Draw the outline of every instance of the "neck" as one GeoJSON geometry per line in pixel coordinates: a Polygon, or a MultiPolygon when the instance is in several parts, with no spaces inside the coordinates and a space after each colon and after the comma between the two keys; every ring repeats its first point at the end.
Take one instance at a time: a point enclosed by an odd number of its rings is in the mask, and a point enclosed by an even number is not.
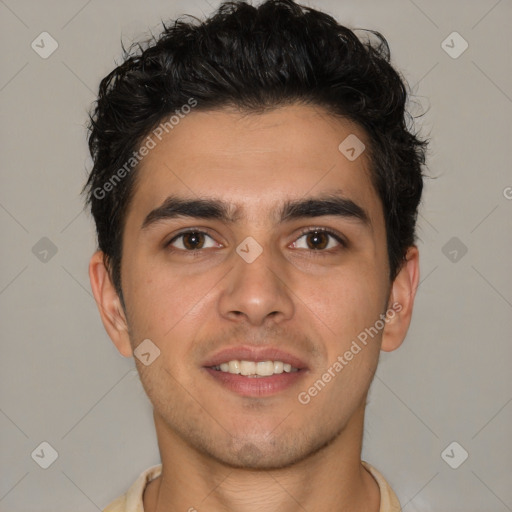
{"type": "Polygon", "coordinates": [[[236,510],[240,512],[254,512],[264,510],[270,512],[294,512],[305,510],[312,512],[350,510],[356,512],[379,512],[380,495],[377,483],[361,464],[360,458],[365,407],[361,407],[338,436],[327,446],[290,467],[265,470],[253,470],[233,468],[198,452],[188,445],[165,425],[160,417],[155,414],[155,423],[162,462],[162,475],[148,485],[144,497],[144,512],[163,512],[169,510],[197,511],[206,510],[213,512],[236,510]]]}

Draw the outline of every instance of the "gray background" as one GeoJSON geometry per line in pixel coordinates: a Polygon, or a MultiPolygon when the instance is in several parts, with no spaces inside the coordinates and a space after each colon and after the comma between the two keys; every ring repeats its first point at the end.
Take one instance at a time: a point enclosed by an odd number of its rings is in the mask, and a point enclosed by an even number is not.
{"type": "MultiPolygon", "coordinates": [[[[218,2],[194,1],[0,0],[1,30],[1,154],[0,225],[2,233],[0,287],[1,348],[0,369],[0,510],[6,512],[97,511],[128,489],[140,472],[159,461],[150,407],[131,360],[120,357],[104,331],[88,284],[87,265],[95,246],[93,223],[83,210],[79,192],[90,164],[85,142],[86,114],[101,78],[119,61],[121,36],[126,43],[160,30],[159,21],[184,13],[207,15],[218,2]],[[45,60],[30,45],[45,30],[60,46],[45,60]],[[45,440],[58,452],[58,457],[46,471],[38,465],[51,457],[49,448],[37,448],[45,440]]],[[[363,457],[383,472],[401,500],[404,511],[497,512],[512,510],[512,377],[510,373],[512,316],[512,177],[509,152],[512,139],[511,27],[512,7],[510,0],[453,1],[399,0],[388,1],[318,0],[309,4],[333,13],[344,25],[380,30],[388,39],[394,60],[416,93],[414,111],[429,110],[420,122],[424,134],[431,137],[429,175],[419,225],[422,275],[412,327],[404,345],[396,352],[384,354],[369,397],[363,457]],[[459,444],[444,457],[453,465],[460,462],[463,448],[470,456],[455,470],[440,455],[453,440],[459,444]],[[456,59],[444,50],[459,53],[463,43],[457,36],[445,39],[456,30],[470,46],[456,59]]]]}

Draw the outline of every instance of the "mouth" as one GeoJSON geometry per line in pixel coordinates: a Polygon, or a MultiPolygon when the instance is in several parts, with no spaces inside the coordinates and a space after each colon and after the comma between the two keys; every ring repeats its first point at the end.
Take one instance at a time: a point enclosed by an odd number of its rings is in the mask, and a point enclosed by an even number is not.
{"type": "Polygon", "coordinates": [[[294,385],[307,371],[306,365],[298,358],[281,350],[269,348],[259,349],[255,347],[239,347],[237,348],[224,350],[218,353],[205,363],[203,367],[214,380],[223,387],[241,396],[256,397],[269,396],[283,391],[294,385]]]}
{"type": "Polygon", "coordinates": [[[232,360],[212,367],[214,370],[236,375],[240,375],[248,377],[266,377],[278,374],[287,373],[292,373],[300,370],[289,363],[285,363],[282,361],[262,361],[232,360]]]}

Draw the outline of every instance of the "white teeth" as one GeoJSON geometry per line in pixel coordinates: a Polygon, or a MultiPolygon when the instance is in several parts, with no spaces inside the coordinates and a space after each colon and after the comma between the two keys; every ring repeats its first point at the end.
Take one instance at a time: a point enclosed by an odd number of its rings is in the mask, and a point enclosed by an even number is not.
{"type": "MultiPolygon", "coordinates": [[[[228,362],[229,374],[230,373],[235,374],[239,374],[241,373],[239,361],[235,360],[228,362]]],[[[221,366],[221,371],[222,369],[222,364],[221,366]]],[[[222,370],[225,371],[227,370],[222,370]]]]}
{"type": "Polygon", "coordinates": [[[284,363],[280,361],[275,361],[274,364],[274,373],[277,374],[283,373],[283,371],[284,363]]]}
{"type": "Polygon", "coordinates": [[[252,361],[246,361],[242,360],[241,362],[240,360],[240,374],[246,376],[256,374],[256,363],[252,361]]]}
{"type": "Polygon", "coordinates": [[[261,361],[259,362],[243,360],[230,360],[232,361],[222,363],[219,365],[214,367],[214,369],[227,373],[236,374],[240,374],[244,376],[257,376],[261,377],[270,376],[276,374],[298,372],[297,368],[291,366],[291,364],[280,361],[261,361]]]}
{"type": "Polygon", "coordinates": [[[273,361],[265,361],[263,362],[258,362],[256,365],[256,371],[257,375],[262,376],[268,376],[273,375],[274,371],[274,365],[273,361]]]}

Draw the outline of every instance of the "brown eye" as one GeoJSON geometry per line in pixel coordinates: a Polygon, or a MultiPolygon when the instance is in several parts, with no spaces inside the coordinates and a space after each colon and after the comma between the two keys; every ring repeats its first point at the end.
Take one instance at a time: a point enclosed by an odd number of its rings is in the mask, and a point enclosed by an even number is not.
{"type": "Polygon", "coordinates": [[[204,243],[204,234],[199,232],[191,232],[183,234],[183,244],[185,248],[189,250],[200,249],[204,243]]]}
{"type": "Polygon", "coordinates": [[[328,249],[336,249],[337,246],[345,247],[346,245],[342,238],[335,233],[325,229],[314,229],[308,228],[302,232],[302,234],[293,244],[294,248],[304,249],[314,251],[319,251],[328,253],[328,249]]]}
{"type": "Polygon", "coordinates": [[[309,248],[314,250],[323,249],[328,245],[329,239],[329,235],[324,232],[318,231],[314,231],[306,235],[307,244],[309,248]]]}
{"type": "Polygon", "coordinates": [[[188,230],[190,231],[183,232],[174,237],[167,245],[169,248],[189,252],[207,248],[218,247],[211,236],[204,232],[196,230],[188,230]]]}

